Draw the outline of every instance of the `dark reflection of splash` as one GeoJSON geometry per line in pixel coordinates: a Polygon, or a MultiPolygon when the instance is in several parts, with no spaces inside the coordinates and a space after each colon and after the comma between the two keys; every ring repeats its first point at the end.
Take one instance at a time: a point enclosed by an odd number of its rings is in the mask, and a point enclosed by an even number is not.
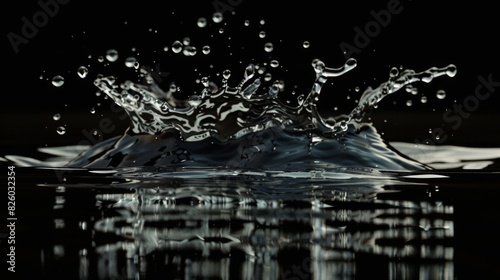
{"type": "Polygon", "coordinates": [[[351,278],[367,271],[372,271],[385,279],[402,279],[417,276],[433,279],[443,276],[447,279],[453,278],[454,236],[453,205],[432,195],[437,193],[425,189],[412,193],[397,190],[400,185],[412,186],[389,175],[351,170],[328,173],[328,178],[279,178],[250,173],[221,175],[191,172],[147,173],[132,169],[117,177],[96,176],[83,170],[68,172],[65,186],[48,184],[54,188],[54,197],[47,201],[53,212],[50,224],[54,224],[52,247],[46,247],[41,251],[46,266],[57,270],[71,269],[58,266],[66,259],[77,259],[78,267],[72,267],[79,278],[118,279],[135,279],[162,275],[177,279],[313,279],[351,278]]]}

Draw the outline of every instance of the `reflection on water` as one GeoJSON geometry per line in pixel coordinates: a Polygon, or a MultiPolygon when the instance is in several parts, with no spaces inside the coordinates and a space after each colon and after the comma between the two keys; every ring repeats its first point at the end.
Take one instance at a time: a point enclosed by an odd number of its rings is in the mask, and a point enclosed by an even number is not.
{"type": "Polygon", "coordinates": [[[440,188],[415,182],[405,182],[394,175],[347,170],[331,172],[328,179],[320,178],[307,179],[281,177],[259,174],[213,172],[208,176],[196,176],[197,171],[164,173],[130,172],[134,176],[111,176],[78,170],[66,173],[65,185],[55,184],[45,177],[46,183],[36,187],[38,212],[28,214],[33,221],[29,226],[53,235],[41,245],[41,264],[46,275],[64,275],[82,279],[142,279],[161,275],[174,279],[347,279],[375,273],[382,279],[405,279],[417,277],[428,279],[452,279],[454,274],[454,249],[452,241],[454,234],[454,205],[440,194],[440,188]]]}

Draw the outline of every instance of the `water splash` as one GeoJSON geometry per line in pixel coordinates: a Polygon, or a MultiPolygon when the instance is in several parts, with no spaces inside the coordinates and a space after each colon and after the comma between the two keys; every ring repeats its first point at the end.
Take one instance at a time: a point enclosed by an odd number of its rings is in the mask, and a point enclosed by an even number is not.
{"type": "Polygon", "coordinates": [[[68,166],[98,167],[156,166],[161,167],[210,167],[286,170],[328,169],[341,167],[399,170],[426,169],[425,165],[404,156],[387,144],[370,124],[364,122],[365,115],[385,97],[412,83],[421,81],[426,82],[443,75],[454,76],[456,72],[454,64],[441,68],[434,67],[418,73],[412,70],[399,71],[395,67],[390,71],[388,80],[374,89],[368,88],[362,95],[356,107],[348,114],[325,118],[320,115],[317,106],[324,84],[330,79],[344,75],[356,67],[356,60],[350,59],[338,68],[328,67],[318,58],[311,62],[316,76],[310,91],[304,94],[294,92],[297,105],[290,105],[279,98],[280,93],[286,91],[283,80],[275,80],[267,89],[261,88],[262,76],[267,77],[260,65],[250,64],[244,69],[242,78],[239,83],[234,84],[229,81],[234,76],[229,69],[222,72],[222,81],[219,85],[207,76],[200,79],[201,94],[191,94],[189,98],[181,100],[174,96],[178,88],[173,81],[165,91],[156,84],[151,73],[143,69],[142,73],[148,82],[144,85],[128,81],[118,83],[114,76],[96,78],[94,84],[129,114],[131,123],[130,129],[121,137],[110,139],[96,145],[69,163],[68,166]]]}
{"type": "Polygon", "coordinates": [[[361,121],[366,113],[387,96],[412,83],[421,81],[428,83],[437,77],[445,75],[452,77],[456,74],[456,68],[453,64],[441,69],[434,67],[419,73],[409,69],[401,72],[396,68],[391,69],[388,81],[373,89],[369,87],[362,95],[357,106],[348,115],[325,119],[321,117],[316,107],[324,84],[329,79],[343,75],[356,67],[356,60],[350,59],[339,68],[329,68],[318,58],[311,63],[317,76],[309,93],[298,95],[297,100],[298,105],[294,107],[287,105],[277,98],[280,91],[279,81],[275,81],[267,92],[260,91],[261,79],[256,72],[256,66],[251,64],[246,67],[242,80],[235,86],[230,86],[228,80],[231,74],[229,70],[224,72],[222,85],[218,86],[206,77],[202,78],[203,89],[200,95],[192,95],[188,102],[174,98],[174,89],[162,90],[150,76],[152,82],[146,85],[126,81],[118,86],[114,77],[105,77],[96,79],[94,84],[128,112],[131,119],[131,130],[135,133],[156,134],[171,130],[177,130],[185,141],[199,141],[212,136],[223,141],[233,139],[271,127],[279,127],[288,131],[306,131],[315,130],[321,135],[334,138],[338,133],[347,131],[347,126],[351,123],[361,121]]]}

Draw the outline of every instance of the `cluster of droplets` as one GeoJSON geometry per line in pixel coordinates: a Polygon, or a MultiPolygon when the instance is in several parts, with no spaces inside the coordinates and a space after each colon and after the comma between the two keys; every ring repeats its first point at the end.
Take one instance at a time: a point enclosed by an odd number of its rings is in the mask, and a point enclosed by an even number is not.
{"type": "MultiPolygon", "coordinates": [[[[104,56],[100,56],[97,58],[98,62],[102,63],[106,61],[109,63],[115,62],[119,59],[119,54],[117,50],[113,49],[109,49],[104,56]]],[[[51,80],[51,84],[55,87],[62,87],[65,83],[65,78],[61,75],[54,75],[51,80]]],[[[89,74],[89,70],[87,66],[82,65],[77,68],[76,72],[77,76],[83,79],[87,78],[89,74]]],[[[61,125],[56,128],[57,134],[62,135],[66,134],[66,129],[65,125],[61,125]]],[[[55,121],[59,121],[61,118],[61,113],[56,113],[51,117],[55,121]]],[[[96,111],[95,107],[90,108],[90,114],[94,114],[96,111]]],[[[101,92],[97,92],[96,95],[99,96],[101,92]]],[[[43,80],[43,75],[39,77],[43,80]]],[[[100,102],[96,104],[100,107],[100,102]]],[[[89,59],[93,56],[89,55],[89,59]]],[[[97,76],[102,76],[101,74],[97,76]]]]}
{"type": "MultiPolygon", "coordinates": [[[[400,72],[395,66],[390,70],[389,79],[388,81],[381,84],[376,89],[367,88],[361,97],[357,107],[346,117],[345,121],[349,122],[351,119],[355,118],[359,119],[363,117],[364,113],[375,106],[385,97],[403,88],[408,92],[414,95],[418,95],[418,90],[410,83],[421,82],[430,83],[434,78],[445,75],[453,78],[456,74],[457,70],[455,65],[451,64],[446,67],[442,68],[433,67],[424,71],[417,73],[410,69],[405,70],[400,72]]],[[[445,97],[445,93],[442,89],[437,92],[437,98],[442,99],[445,97]]],[[[421,100],[422,104],[427,102],[427,97],[422,96],[421,100]]],[[[406,103],[407,106],[412,106],[412,101],[408,100],[406,103]]]]}
{"type": "MultiPolygon", "coordinates": [[[[242,81],[234,88],[229,86],[228,81],[231,76],[231,70],[222,71],[222,85],[219,87],[207,77],[203,77],[199,81],[203,86],[202,94],[192,94],[186,102],[180,102],[172,96],[179,89],[173,81],[167,91],[163,91],[154,83],[154,79],[142,67],[140,73],[147,82],[147,86],[135,84],[129,81],[119,86],[115,85],[113,76],[105,78],[99,75],[95,82],[101,91],[113,98],[115,102],[129,112],[137,132],[146,133],[156,133],[169,126],[168,122],[172,119],[166,119],[160,114],[191,114],[194,110],[207,106],[207,100],[212,99],[210,104],[217,104],[217,98],[226,95],[233,95],[251,103],[254,96],[259,106],[272,108],[281,107],[286,108],[278,112],[283,114],[303,116],[301,117],[284,117],[273,111],[272,116],[279,119],[287,119],[288,125],[298,119],[298,125],[291,125],[295,129],[307,129],[316,128],[324,132],[334,134],[347,130],[349,123],[354,120],[361,120],[365,112],[374,107],[386,96],[402,88],[413,95],[418,95],[418,89],[410,84],[417,81],[429,82],[435,77],[446,74],[451,77],[455,76],[456,68],[452,65],[442,69],[432,68],[420,73],[416,73],[412,70],[405,70],[401,72],[395,67],[390,70],[389,80],[375,89],[369,88],[365,91],[350,114],[341,118],[324,120],[320,117],[316,107],[322,87],[329,78],[340,76],[356,67],[355,59],[349,59],[341,68],[329,68],[321,61],[317,59],[311,62],[317,77],[309,94],[297,94],[297,107],[293,108],[282,103],[277,97],[279,93],[284,91],[284,82],[280,80],[272,81],[272,74],[265,71],[257,65],[251,64],[245,69],[242,81]],[[270,83],[264,95],[257,94],[262,82],[260,77],[255,78],[256,74],[263,74],[263,80],[270,83]],[[152,112],[154,125],[140,118],[144,115],[150,115],[146,108],[152,107],[159,110],[152,112]],[[263,97],[273,101],[265,106],[261,106],[263,97]],[[117,87],[124,89],[120,94],[115,91],[117,87]],[[304,126],[305,119],[311,122],[304,126]],[[185,107],[182,111],[179,107],[185,107]]],[[[170,46],[164,46],[163,51],[190,57],[198,54],[198,48],[191,43],[191,38],[186,37],[181,40],[174,40],[170,46]]],[[[118,51],[110,48],[105,55],[97,58],[99,62],[113,63],[117,61],[119,57],[118,51]]],[[[137,59],[132,56],[124,59],[125,67],[139,69],[140,65],[137,59]]],[[[82,79],[88,77],[89,71],[86,66],[80,66],[77,70],[77,75],[82,79]]],[[[263,46],[264,52],[269,53],[275,52],[275,44],[266,40],[263,46]]],[[[52,78],[52,84],[56,87],[61,87],[64,83],[64,77],[57,75],[52,78]]],[[[223,21],[223,13],[217,12],[212,15],[212,22],[217,25],[223,21]]],[[[209,21],[201,16],[196,23],[199,28],[205,28],[209,25],[209,21]]],[[[203,45],[200,52],[206,55],[211,53],[210,45],[203,45]]],[[[240,104],[232,110],[241,110],[243,114],[247,113],[248,108],[240,104]]],[[[279,62],[271,58],[268,65],[273,68],[279,67],[279,62]]],[[[258,32],[258,38],[264,39],[268,36],[263,29],[258,32]]],[[[445,96],[445,91],[439,90],[436,97],[442,100],[445,96]]],[[[301,46],[305,49],[310,48],[310,41],[303,41],[301,46]]],[[[61,126],[56,130],[61,135],[65,133],[65,127],[61,126]]],[[[61,118],[60,114],[55,114],[53,118],[56,122],[61,118]]],[[[250,20],[244,20],[244,26],[250,26],[250,20]]],[[[426,103],[428,98],[422,95],[421,102],[426,103]]],[[[252,132],[256,129],[241,129],[246,132],[252,132]]],[[[260,27],[265,24],[265,20],[259,20],[260,27]]],[[[407,100],[406,105],[411,106],[413,101],[407,100]]],[[[265,110],[259,113],[263,115],[270,113],[265,110]]],[[[96,109],[91,107],[90,111],[93,115],[96,109]]],[[[181,128],[185,130],[189,128],[176,125],[181,128]]],[[[224,29],[220,28],[219,33],[223,33],[224,29]]],[[[359,86],[354,91],[359,92],[359,86]]],[[[295,96],[295,91],[290,93],[295,96]]]]}

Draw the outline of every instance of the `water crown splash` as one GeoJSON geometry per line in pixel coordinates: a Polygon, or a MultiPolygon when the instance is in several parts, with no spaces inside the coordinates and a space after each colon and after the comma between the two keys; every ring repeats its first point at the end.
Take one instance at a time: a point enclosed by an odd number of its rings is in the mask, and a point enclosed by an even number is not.
{"type": "Polygon", "coordinates": [[[316,75],[311,91],[297,96],[297,106],[290,106],[279,99],[279,93],[284,92],[284,81],[276,80],[266,89],[261,89],[262,81],[258,65],[250,64],[245,68],[240,82],[234,86],[230,85],[231,71],[227,70],[223,72],[220,86],[208,76],[201,78],[202,94],[193,94],[186,100],[180,100],[174,96],[177,86],[170,86],[166,92],[157,85],[151,74],[143,70],[147,84],[139,84],[128,81],[118,84],[114,76],[96,78],[94,84],[127,112],[131,121],[131,129],[119,139],[111,139],[93,147],[86,153],[70,162],[68,166],[105,167],[146,166],[176,167],[180,166],[258,168],[288,170],[293,169],[349,167],[400,169],[421,169],[426,167],[402,155],[386,144],[371,125],[363,122],[364,115],[385,97],[410,84],[421,81],[428,83],[437,77],[445,75],[452,77],[457,73],[454,64],[443,68],[434,67],[418,73],[409,69],[400,72],[397,68],[392,68],[387,81],[374,88],[367,88],[356,106],[349,114],[326,118],[322,118],[317,107],[322,88],[329,79],[343,75],[356,67],[356,59],[349,59],[343,66],[336,68],[327,67],[319,58],[311,62],[316,75]]]}
{"type": "Polygon", "coordinates": [[[419,73],[408,69],[400,73],[397,68],[391,68],[389,80],[374,89],[368,87],[361,97],[358,104],[351,113],[337,121],[330,119],[326,120],[321,117],[316,107],[323,86],[329,78],[340,76],[356,68],[356,60],[351,58],[342,66],[338,68],[326,67],[324,63],[318,59],[313,60],[312,65],[317,75],[311,90],[306,96],[301,95],[297,98],[298,106],[292,107],[280,101],[277,97],[282,88],[277,80],[265,93],[258,93],[262,78],[255,76],[255,67],[252,63],[246,67],[242,81],[235,87],[228,86],[229,72],[225,72],[221,88],[218,87],[206,77],[202,78],[201,82],[204,87],[200,96],[193,94],[187,102],[176,99],[173,95],[173,90],[163,91],[150,76],[150,83],[146,86],[128,81],[118,86],[114,77],[97,78],[94,83],[98,88],[112,98],[114,102],[125,109],[131,118],[131,130],[138,134],[156,134],[172,129],[180,132],[184,141],[199,141],[213,136],[221,140],[235,139],[247,134],[271,127],[278,127],[291,131],[317,130],[324,135],[334,136],[338,133],[347,131],[347,127],[354,119],[361,120],[366,112],[380,102],[383,98],[412,83],[420,81],[428,83],[434,78],[445,74],[452,77],[456,74],[456,68],[453,64],[441,69],[434,67],[419,73]]]}

